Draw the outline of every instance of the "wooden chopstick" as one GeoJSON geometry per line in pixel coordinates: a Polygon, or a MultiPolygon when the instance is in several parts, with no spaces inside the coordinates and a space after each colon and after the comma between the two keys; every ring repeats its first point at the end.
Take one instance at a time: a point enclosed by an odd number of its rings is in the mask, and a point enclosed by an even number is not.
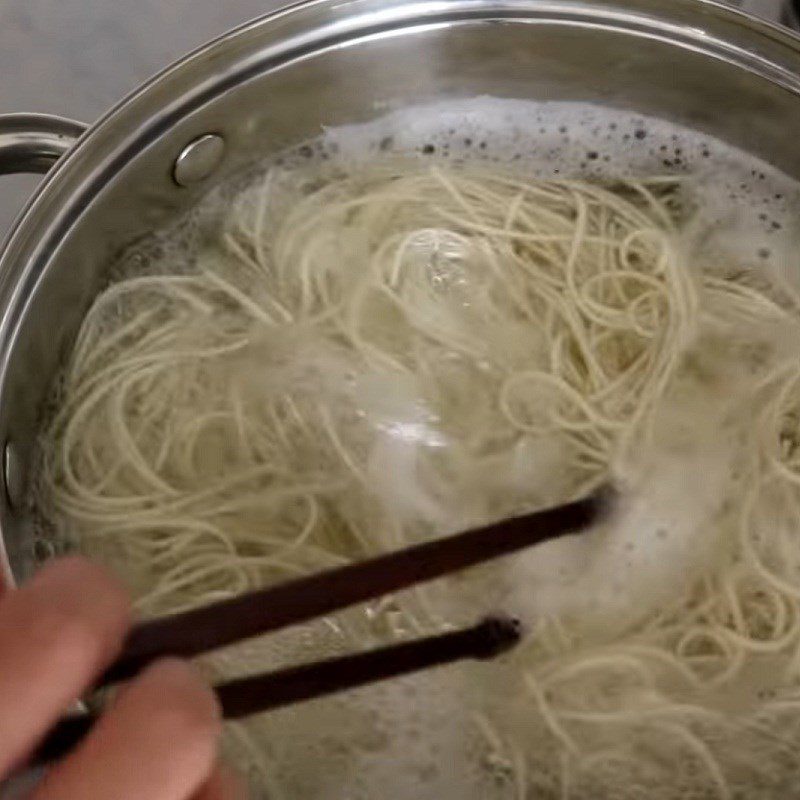
{"type": "MultiPolygon", "coordinates": [[[[121,657],[105,674],[97,686],[129,677],[153,660],[166,655],[192,656],[259,634],[307,621],[343,608],[413,586],[585,528],[599,521],[611,509],[615,492],[605,486],[581,500],[510,519],[305,578],[212,605],[138,625],[129,636],[121,657]]],[[[280,707],[467,658],[491,658],[513,647],[521,637],[518,622],[497,616],[469,628],[360,653],[292,667],[262,675],[234,680],[215,687],[225,718],[232,719],[280,707]]],[[[41,744],[29,765],[45,764],[68,753],[88,732],[96,719],[91,713],[63,718],[41,744]]]]}
{"type": "Polygon", "coordinates": [[[603,487],[583,499],[499,522],[314,575],[182,613],[139,624],[128,637],[121,657],[103,676],[100,683],[107,683],[130,677],[154,659],[167,655],[189,657],[251,637],[310,620],[349,606],[395,592],[591,526],[607,512],[615,495],[612,488],[603,487]]]}
{"type": "MultiPolygon", "coordinates": [[[[492,659],[512,648],[520,639],[520,626],[514,619],[499,616],[488,618],[472,627],[354,654],[288,668],[258,676],[235,680],[215,687],[224,718],[235,719],[255,713],[274,709],[468,658],[492,659]]],[[[94,715],[86,713],[70,716],[61,720],[40,745],[28,766],[44,765],[64,756],[84,738],[96,720],[94,715]]]]}
{"type": "Polygon", "coordinates": [[[468,658],[487,660],[506,652],[519,641],[521,634],[520,623],[510,618],[498,616],[488,618],[473,627],[393,645],[365,652],[292,667],[264,675],[239,679],[221,685],[215,688],[225,719],[236,719],[260,711],[272,710],[307,700],[468,658]]]}

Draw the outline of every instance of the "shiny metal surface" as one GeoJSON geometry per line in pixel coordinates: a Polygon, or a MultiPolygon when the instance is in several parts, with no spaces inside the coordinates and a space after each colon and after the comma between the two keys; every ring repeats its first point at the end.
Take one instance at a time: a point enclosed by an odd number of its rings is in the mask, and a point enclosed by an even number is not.
{"type": "Polygon", "coordinates": [[[173,171],[173,178],[178,185],[185,187],[196,185],[209,178],[221,163],[225,152],[225,143],[223,137],[217,134],[205,134],[198,137],[185,146],[176,159],[173,171]]]}
{"type": "MultiPolygon", "coordinates": [[[[0,114],[0,174],[45,173],[75,145],[87,128],[84,124],[53,115],[37,114],[0,114]]],[[[27,466],[20,457],[16,446],[11,440],[4,444],[1,468],[5,498],[10,507],[19,510],[24,503],[27,480],[27,466]]],[[[0,582],[7,582],[12,579],[3,539],[0,537],[0,582]]]]}
{"type": "Polygon", "coordinates": [[[24,503],[27,480],[26,479],[26,466],[21,460],[13,441],[9,441],[4,445],[2,461],[3,481],[7,501],[13,509],[19,510],[24,503]]]}
{"type": "Polygon", "coordinates": [[[60,117],[42,114],[8,114],[0,116],[0,174],[33,173],[44,173],[75,144],[86,129],[86,125],[60,117]]]}
{"type": "MultiPolygon", "coordinates": [[[[317,135],[322,127],[368,120],[393,108],[445,98],[491,95],[529,99],[581,100],[652,114],[704,131],[749,151],[800,178],[800,152],[787,132],[800,128],[800,46],[789,31],[703,0],[311,0],[239,28],[191,55],[141,88],[94,126],[48,175],[0,255],[0,441],[13,440],[22,464],[28,462],[44,397],[90,300],[102,284],[106,265],[126,244],[175,217],[196,202],[209,185],[286,146],[317,135]],[[189,141],[213,131],[226,139],[225,157],[211,182],[179,187],[172,177],[176,157],[189,141]]],[[[17,572],[24,572],[29,559],[29,519],[0,501],[0,525],[17,572]]]]}

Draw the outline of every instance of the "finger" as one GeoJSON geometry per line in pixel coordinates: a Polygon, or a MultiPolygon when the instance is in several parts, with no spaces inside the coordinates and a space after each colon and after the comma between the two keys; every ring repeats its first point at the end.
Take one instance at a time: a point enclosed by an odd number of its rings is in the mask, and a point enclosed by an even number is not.
{"type": "Polygon", "coordinates": [[[221,723],[216,699],[198,675],[186,665],[176,660],[164,660],[154,664],[122,691],[117,699],[72,755],[51,769],[33,796],[33,800],[143,800],[187,800],[208,780],[214,766],[221,723]]]}
{"type": "Polygon", "coordinates": [[[218,764],[205,784],[194,797],[193,800],[247,800],[248,794],[244,781],[230,768],[224,764],[218,764]]]}
{"type": "Polygon", "coordinates": [[[95,676],[112,661],[120,648],[130,620],[129,600],[123,589],[105,570],[82,559],[70,558],[45,567],[30,583],[4,597],[0,603],[0,761],[0,775],[5,774],[22,759],[68,707],[91,683],[95,676]]]}

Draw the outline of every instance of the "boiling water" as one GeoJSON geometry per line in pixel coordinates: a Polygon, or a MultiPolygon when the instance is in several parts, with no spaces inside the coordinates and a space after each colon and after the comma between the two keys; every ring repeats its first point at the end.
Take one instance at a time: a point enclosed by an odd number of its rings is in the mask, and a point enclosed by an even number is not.
{"type": "MultiPolygon", "coordinates": [[[[689,383],[674,405],[663,412],[654,449],[619,466],[619,477],[631,496],[617,523],[608,530],[555,542],[432,591],[434,610],[449,620],[466,621],[499,606],[519,615],[541,636],[500,662],[463,664],[266,715],[232,729],[227,744],[268,797],[351,800],[402,800],[406,798],[652,798],[731,797],[717,780],[702,775],[703,761],[697,753],[681,756],[681,769],[665,760],[645,775],[613,761],[613,732],[603,734],[611,745],[588,785],[567,762],[578,755],[547,726],[521,667],[532,660],[547,660],[576,647],[602,647],[625,629],[662,611],[687,589],[691,578],[713,565],[721,549],[714,523],[732,490],[737,490],[735,444],[719,410],[729,401],[724,389],[701,391],[689,383]],[[578,621],[578,639],[560,636],[556,620],[565,614],[578,621]],[[607,776],[617,770],[627,777],[619,784],[607,776]]],[[[744,269],[763,276],[776,293],[799,280],[797,253],[800,190],[796,183],[769,166],[709,137],[651,118],[578,104],[483,99],[402,110],[365,125],[329,129],[318,139],[280,157],[274,163],[289,175],[353,171],[368,163],[405,158],[424,163],[479,164],[538,178],[586,178],[612,182],[625,177],[666,175],[687,177],[685,248],[723,274],[744,269]]],[[[260,178],[253,176],[215,191],[201,207],[175,227],[125,255],[117,273],[177,271],[192,274],[197,253],[215,235],[230,198],[260,178]]],[[[214,658],[213,672],[260,671],[353,648],[335,625],[321,622],[240,647],[214,658]]],[[[560,449],[541,447],[520,453],[519,469],[498,479],[537,486],[565,467],[560,449]]],[[[747,709],[766,693],[783,690],[771,684],[770,671],[756,668],[731,698],[723,693],[707,700],[730,714],[733,704],[747,709]]],[[[780,797],[793,778],[795,761],[781,752],[760,785],[749,785],[747,797],[780,797]]],[[[80,533],[49,520],[56,537],[80,542],[80,533]]],[[[92,551],[125,571],[124,561],[111,550],[92,551]]],[[[383,631],[368,629],[360,644],[383,640],[383,631]]]]}

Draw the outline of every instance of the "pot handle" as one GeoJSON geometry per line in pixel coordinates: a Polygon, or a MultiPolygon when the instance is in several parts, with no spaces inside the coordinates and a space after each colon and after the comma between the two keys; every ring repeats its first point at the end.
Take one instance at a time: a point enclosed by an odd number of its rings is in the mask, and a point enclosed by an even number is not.
{"type": "Polygon", "coordinates": [[[44,114],[15,113],[13,114],[0,114],[0,175],[20,173],[46,173],[60,157],[70,149],[87,129],[87,125],[65,118],[44,114]]]}
{"type": "MultiPolygon", "coordinates": [[[[67,152],[72,148],[88,127],[82,123],[53,115],[26,113],[0,114],[0,175],[23,173],[46,173],[67,152]]],[[[19,800],[28,796],[42,776],[41,771],[24,771],[8,779],[0,781],[0,800],[19,800]]],[[[2,576],[0,576],[0,594],[4,594],[2,576]]]]}
{"type": "MultiPolygon", "coordinates": [[[[29,113],[0,114],[0,175],[23,173],[47,173],[62,156],[71,149],[88,127],[82,123],[54,115],[29,113]]],[[[0,541],[0,596],[12,585],[8,577],[10,571],[2,541],[0,541]]]]}

